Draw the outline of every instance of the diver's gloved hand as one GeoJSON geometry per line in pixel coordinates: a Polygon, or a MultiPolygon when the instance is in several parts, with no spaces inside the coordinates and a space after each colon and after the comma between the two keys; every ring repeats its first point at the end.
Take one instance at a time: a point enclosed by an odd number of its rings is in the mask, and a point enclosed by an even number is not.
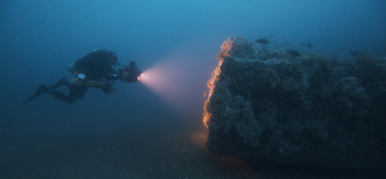
{"type": "Polygon", "coordinates": [[[116,87],[111,87],[110,92],[110,94],[114,94],[117,90],[116,87]]]}
{"type": "Polygon", "coordinates": [[[116,91],[116,87],[114,87],[110,85],[107,85],[101,88],[105,94],[114,94],[116,91]]]}

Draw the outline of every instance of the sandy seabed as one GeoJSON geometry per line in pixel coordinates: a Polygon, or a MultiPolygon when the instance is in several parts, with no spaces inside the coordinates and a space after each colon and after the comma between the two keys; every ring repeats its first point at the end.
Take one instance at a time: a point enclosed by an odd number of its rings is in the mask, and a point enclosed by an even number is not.
{"type": "Polygon", "coordinates": [[[323,169],[304,166],[297,166],[256,161],[248,161],[242,158],[214,154],[208,151],[205,144],[208,133],[207,129],[202,123],[194,122],[180,121],[145,127],[131,126],[122,127],[120,130],[76,133],[58,136],[37,135],[33,136],[2,136],[0,142],[4,144],[0,149],[0,179],[112,179],[145,178],[157,179],[172,178],[191,179],[222,178],[226,179],[241,178],[255,179],[292,178],[309,178],[313,179],[326,178],[383,178],[384,176],[353,171],[341,171],[329,169],[323,169]]]}

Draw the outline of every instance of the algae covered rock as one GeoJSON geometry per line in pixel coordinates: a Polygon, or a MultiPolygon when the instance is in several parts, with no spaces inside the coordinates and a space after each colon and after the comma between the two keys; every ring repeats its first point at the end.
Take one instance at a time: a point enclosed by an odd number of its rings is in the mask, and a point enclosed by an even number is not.
{"type": "Polygon", "coordinates": [[[295,58],[282,49],[269,50],[267,47],[257,48],[253,42],[242,38],[237,37],[228,39],[222,46],[222,51],[218,54],[219,64],[208,83],[209,94],[204,107],[205,112],[204,123],[209,129],[207,144],[209,150],[216,153],[276,162],[291,163],[373,171],[381,171],[386,169],[386,63],[369,52],[357,52],[352,59],[329,59],[321,55],[307,54],[295,58]]]}

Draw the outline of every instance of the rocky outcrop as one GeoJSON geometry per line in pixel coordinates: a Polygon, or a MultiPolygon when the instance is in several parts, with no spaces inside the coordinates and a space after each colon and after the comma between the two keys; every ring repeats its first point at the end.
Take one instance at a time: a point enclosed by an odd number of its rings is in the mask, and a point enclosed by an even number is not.
{"type": "Polygon", "coordinates": [[[257,48],[253,42],[245,39],[236,37],[227,40],[222,46],[222,50],[217,57],[220,63],[208,83],[210,93],[204,107],[205,113],[204,122],[209,129],[207,144],[209,150],[216,153],[270,161],[373,171],[386,171],[386,60],[380,60],[370,52],[359,52],[351,59],[328,59],[324,56],[313,54],[304,54],[300,57],[295,58],[282,49],[270,50],[266,47],[257,48]]]}

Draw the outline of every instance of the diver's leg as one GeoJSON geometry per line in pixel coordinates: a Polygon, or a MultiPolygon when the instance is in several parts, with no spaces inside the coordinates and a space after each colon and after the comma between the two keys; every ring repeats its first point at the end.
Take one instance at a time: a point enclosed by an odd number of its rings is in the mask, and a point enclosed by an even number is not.
{"type": "Polygon", "coordinates": [[[49,91],[51,92],[47,93],[51,95],[57,99],[62,101],[68,104],[71,104],[77,99],[70,96],[71,95],[67,96],[64,94],[60,92],[56,91],[49,91]]]}
{"type": "Polygon", "coordinates": [[[79,99],[83,96],[86,91],[72,87],[75,85],[72,85],[66,81],[66,80],[63,76],[58,82],[48,88],[44,85],[42,83],[32,96],[22,103],[18,105],[20,106],[36,98],[42,94],[43,93],[47,93],[64,102],[69,104],[73,103],[76,99],[79,99]],[[70,90],[69,95],[67,96],[61,92],[55,91],[53,90],[63,85],[67,86],[70,90]],[[73,93],[77,94],[80,93],[81,95],[81,97],[79,98],[77,97],[80,95],[70,95],[73,93]]]}
{"type": "Polygon", "coordinates": [[[71,104],[77,99],[79,99],[83,97],[86,92],[88,88],[87,86],[79,86],[71,84],[69,84],[69,93],[67,96],[64,94],[60,92],[52,90],[49,92],[48,93],[58,99],[66,103],[71,104]]]}
{"type": "Polygon", "coordinates": [[[48,93],[49,91],[49,90],[45,85],[41,84],[32,96],[22,103],[18,105],[20,106],[36,98],[41,95],[41,94],[45,92],[48,93]]]}
{"type": "Polygon", "coordinates": [[[71,87],[71,84],[68,82],[67,81],[63,76],[58,82],[51,86],[47,88],[50,89],[55,89],[63,85],[64,85],[69,88],[71,87]]]}
{"type": "Polygon", "coordinates": [[[86,92],[88,88],[87,86],[83,86],[71,85],[70,91],[69,92],[69,96],[71,96],[73,98],[77,99],[81,99],[84,95],[86,92]]]}

